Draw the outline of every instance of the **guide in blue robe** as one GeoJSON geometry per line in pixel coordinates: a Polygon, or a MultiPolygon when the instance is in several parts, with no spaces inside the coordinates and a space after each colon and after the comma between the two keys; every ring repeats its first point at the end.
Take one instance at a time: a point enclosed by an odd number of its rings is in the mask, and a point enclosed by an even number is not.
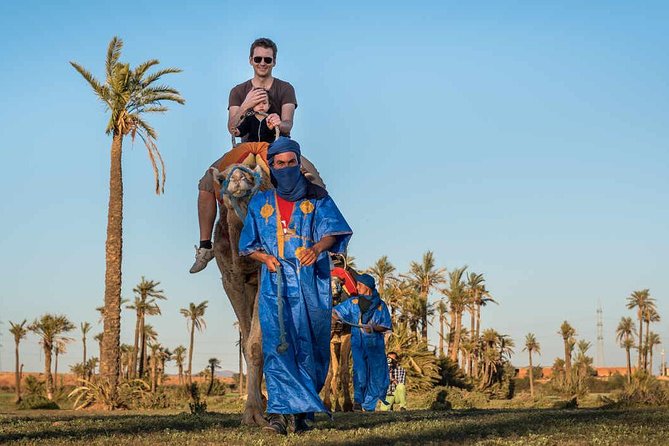
{"type": "Polygon", "coordinates": [[[333,308],[337,316],[346,323],[352,326],[351,346],[352,350],[353,364],[354,401],[360,404],[365,411],[374,411],[378,401],[384,401],[390,381],[385,350],[384,333],[373,330],[367,331],[359,326],[383,327],[386,331],[391,330],[392,326],[390,315],[387,306],[381,299],[376,289],[372,285],[372,295],[359,295],[354,298],[349,299],[333,308]],[[367,299],[370,305],[365,313],[361,312],[359,299],[367,299]]]}
{"type": "MultiPolygon", "coordinates": [[[[267,414],[298,414],[314,412],[328,412],[319,396],[328,372],[330,355],[330,337],[332,306],[329,253],[345,253],[352,231],[330,196],[321,188],[315,188],[309,182],[294,203],[292,216],[281,216],[276,195],[281,189],[256,193],[250,201],[239,243],[239,254],[243,256],[258,251],[274,256],[281,264],[276,273],[271,273],[266,265],[262,263],[258,309],[261,328],[265,378],[268,396],[267,414]],[[301,265],[298,259],[300,250],[311,247],[326,236],[335,236],[334,246],[321,253],[312,266],[301,265]],[[284,329],[287,350],[281,349],[281,325],[284,329]],[[283,307],[282,321],[279,318],[279,304],[283,307]],[[281,283],[280,295],[282,302],[278,301],[278,283],[281,283]],[[288,222],[284,231],[281,223],[282,219],[288,222]]],[[[296,144],[289,140],[285,145],[294,153],[296,144]]],[[[288,138],[280,138],[279,150],[284,150],[282,141],[288,138]]]]}

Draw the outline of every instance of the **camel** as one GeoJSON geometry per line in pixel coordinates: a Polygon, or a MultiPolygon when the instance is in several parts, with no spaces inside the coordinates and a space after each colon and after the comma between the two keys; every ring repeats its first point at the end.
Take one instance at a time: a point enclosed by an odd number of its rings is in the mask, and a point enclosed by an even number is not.
{"type": "MultiPolygon", "coordinates": [[[[258,317],[258,296],[260,267],[258,263],[245,257],[240,257],[238,251],[239,240],[247,207],[253,192],[258,189],[262,191],[272,188],[266,158],[268,143],[261,142],[240,143],[225,155],[217,167],[212,168],[215,192],[219,205],[219,217],[214,230],[214,249],[217,265],[222,275],[222,284],[235,312],[241,330],[243,354],[247,365],[247,398],[241,424],[261,426],[267,425],[264,415],[266,401],[261,391],[263,358],[260,325],[258,317]]],[[[304,174],[311,182],[324,186],[316,169],[306,158],[302,157],[302,165],[304,174]]]]}

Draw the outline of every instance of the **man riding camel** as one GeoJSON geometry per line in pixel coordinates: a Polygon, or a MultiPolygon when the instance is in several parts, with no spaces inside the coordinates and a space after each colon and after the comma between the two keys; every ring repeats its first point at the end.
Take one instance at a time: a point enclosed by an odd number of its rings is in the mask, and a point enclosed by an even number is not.
{"type": "MultiPolygon", "coordinates": [[[[278,126],[282,136],[289,136],[293,125],[294,110],[298,107],[294,87],[289,83],[273,77],[272,70],[276,64],[277,46],[272,40],[265,38],[259,38],[252,43],[250,50],[249,62],[255,72],[253,78],[234,87],[230,92],[228,110],[228,130],[234,137],[238,132],[238,127],[245,116],[260,104],[265,103],[270,105],[265,119],[267,127],[271,130],[278,126]]],[[[199,182],[198,209],[198,216],[200,236],[200,243],[196,250],[195,261],[189,273],[196,273],[204,269],[210,260],[214,259],[214,252],[212,244],[212,233],[217,213],[217,207],[212,174],[209,168],[199,182]]],[[[217,168],[222,158],[211,164],[217,168]]],[[[245,119],[256,119],[253,115],[245,119]]],[[[246,141],[247,137],[241,140],[246,141]]]]}
{"type": "Polygon", "coordinates": [[[306,414],[317,412],[328,412],[319,396],[328,372],[330,356],[330,337],[332,302],[329,253],[345,253],[352,231],[326,190],[308,181],[300,169],[301,151],[298,143],[286,137],[280,137],[268,147],[267,158],[274,189],[256,193],[250,201],[239,241],[239,256],[248,256],[262,264],[259,289],[258,312],[262,335],[263,366],[268,397],[267,408],[269,424],[266,428],[274,433],[286,434],[288,419],[294,415],[296,432],[308,429],[306,414]]]}

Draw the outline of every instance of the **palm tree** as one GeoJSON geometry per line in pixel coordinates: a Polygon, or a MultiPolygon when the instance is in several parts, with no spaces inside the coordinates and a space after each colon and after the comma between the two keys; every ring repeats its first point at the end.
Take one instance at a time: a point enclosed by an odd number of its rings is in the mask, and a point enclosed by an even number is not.
{"type": "Polygon", "coordinates": [[[643,313],[643,319],[646,324],[646,342],[644,343],[643,354],[643,362],[644,370],[648,371],[648,358],[649,350],[650,322],[659,322],[661,319],[659,314],[657,311],[655,301],[650,298],[643,313]]]}
{"type": "Polygon", "coordinates": [[[13,335],[15,344],[15,391],[16,395],[15,402],[17,403],[21,402],[21,390],[20,386],[21,380],[20,359],[19,354],[19,347],[20,341],[26,337],[28,330],[26,326],[27,320],[25,319],[20,323],[15,323],[10,321],[10,327],[9,332],[13,335]]]}
{"type": "Polygon", "coordinates": [[[141,64],[133,70],[129,64],[119,62],[123,43],[121,39],[114,37],[109,44],[106,60],[106,81],[102,83],[93,77],[90,72],[75,62],[69,62],[84,78],[90,85],[98,98],[104,102],[111,115],[106,128],[107,135],[112,135],[110,177],[110,192],[108,210],[104,307],[104,331],[103,348],[101,362],[102,375],[110,382],[114,400],[118,381],[120,362],[121,263],[122,249],[123,187],[122,178],[122,144],[124,136],[129,135],[134,139],[137,134],[145,143],[154,172],[157,194],[164,190],[164,164],[156,143],[157,133],[142,117],[148,113],[161,113],[167,111],[162,102],[169,101],[185,104],[184,100],[174,88],[155,84],[163,75],[181,72],[176,68],[167,68],[148,75],[149,68],[159,64],[158,60],[152,59],[141,64]],[[161,174],[156,157],[162,170],[162,181],[161,174]]]}
{"type": "MultiPolygon", "coordinates": [[[[158,338],[158,334],[154,328],[151,324],[145,324],[144,329],[142,333],[142,339],[144,340],[144,344],[140,347],[140,351],[146,352],[148,347],[149,343],[156,342],[158,338]]],[[[149,361],[149,355],[145,354],[140,363],[140,370],[141,374],[138,375],[139,378],[143,378],[145,373],[148,373],[149,361]]]]}
{"type": "Polygon", "coordinates": [[[210,381],[207,393],[208,397],[210,395],[213,388],[214,381],[215,371],[216,368],[220,368],[220,360],[216,358],[210,358],[208,361],[208,367],[210,371],[209,376],[210,374],[210,381]]]}
{"type": "Polygon", "coordinates": [[[622,317],[616,329],[616,339],[626,351],[627,367],[627,380],[628,384],[631,383],[631,356],[630,351],[634,344],[635,327],[631,317],[622,317]]]}
{"type": "Polygon", "coordinates": [[[80,325],[81,330],[82,334],[83,354],[83,360],[82,364],[85,364],[87,360],[87,352],[86,337],[88,333],[91,329],[92,327],[90,323],[86,322],[82,322],[80,325]]]}
{"type": "Polygon", "coordinates": [[[452,360],[457,362],[462,328],[462,315],[465,309],[467,303],[468,295],[465,284],[461,279],[467,267],[465,266],[456,269],[449,273],[449,288],[441,291],[448,298],[451,322],[448,346],[449,355],[452,360]]]}
{"type": "Polygon", "coordinates": [[[583,385],[584,381],[587,376],[588,370],[591,366],[593,361],[591,357],[587,356],[587,351],[591,348],[591,343],[585,340],[581,340],[577,342],[578,352],[575,364],[577,368],[578,382],[579,388],[583,385]]]}
{"type": "Polygon", "coordinates": [[[206,328],[206,324],[203,317],[208,304],[206,300],[197,305],[191,302],[188,309],[184,308],[180,309],[180,313],[187,319],[187,327],[190,327],[190,344],[188,355],[188,369],[187,374],[189,387],[192,383],[192,362],[194,342],[194,330],[196,329],[201,332],[203,328],[206,328]]]}
{"type": "Polygon", "coordinates": [[[161,345],[155,341],[148,345],[151,351],[150,362],[150,388],[151,392],[155,392],[157,385],[157,368],[161,349],[161,345]]]}
{"type": "Polygon", "coordinates": [[[238,346],[238,367],[239,365],[238,387],[240,398],[243,396],[243,338],[241,328],[238,320],[232,326],[237,329],[239,337],[236,343],[237,348],[238,346]]]}
{"type": "Polygon", "coordinates": [[[540,355],[540,345],[533,333],[528,333],[525,338],[525,346],[523,350],[528,352],[529,360],[529,368],[528,372],[529,376],[531,397],[534,397],[533,373],[534,369],[533,368],[532,353],[534,352],[540,355]]]}
{"type": "MultiPolygon", "coordinates": [[[[99,349],[99,353],[101,354],[103,349],[103,341],[104,333],[102,332],[95,335],[93,339],[98,342],[99,349]]],[[[99,359],[98,357],[98,361],[99,363],[99,359]]]]}
{"type": "Polygon", "coordinates": [[[57,391],[58,387],[58,361],[59,355],[66,353],[66,347],[67,343],[72,339],[70,338],[59,337],[55,340],[54,345],[54,349],[55,357],[54,366],[55,388],[57,391]]]}
{"type": "Polygon", "coordinates": [[[571,367],[571,359],[572,351],[576,341],[575,341],[574,337],[576,333],[575,329],[566,321],[561,324],[560,331],[557,333],[562,337],[564,344],[564,349],[565,355],[564,359],[566,380],[567,384],[570,385],[572,384],[571,367]]]}
{"type": "Polygon", "coordinates": [[[384,255],[376,261],[374,265],[367,270],[371,275],[375,277],[377,284],[378,289],[384,298],[384,291],[385,291],[389,281],[394,279],[393,273],[394,273],[396,269],[394,265],[393,266],[386,255],[384,255]]]}
{"type": "Polygon", "coordinates": [[[183,384],[183,369],[184,355],[186,351],[186,346],[180,345],[174,349],[173,356],[177,366],[178,370],[178,383],[179,385],[183,384]]]}
{"type": "Polygon", "coordinates": [[[434,256],[430,250],[423,254],[421,264],[412,260],[408,276],[412,281],[416,287],[422,300],[422,304],[425,309],[422,316],[421,325],[422,330],[421,335],[424,340],[427,341],[428,335],[427,331],[428,325],[428,299],[430,292],[440,284],[445,282],[445,276],[446,272],[445,268],[436,268],[434,256]]]}
{"type": "Polygon", "coordinates": [[[131,377],[137,377],[137,359],[138,349],[141,344],[142,348],[139,355],[139,376],[142,376],[144,359],[146,353],[144,348],[146,341],[143,336],[146,315],[157,315],[161,314],[160,309],[155,300],[164,300],[168,299],[163,295],[164,291],[156,288],[161,284],[152,280],[147,281],[143,275],[140,283],[133,288],[133,291],[136,295],[133,304],[125,306],[128,309],[132,309],[136,311],[136,323],[134,341],[134,352],[131,358],[131,377]]]}
{"type": "Polygon", "coordinates": [[[648,370],[651,375],[653,374],[653,351],[654,347],[661,344],[661,338],[657,333],[651,332],[647,336],[647,350],[649,351],[650,359],[650,364],[648,370]]]}
{"type": "Polygon", "coordinates": [[[445,316],[448,310],[448,306],[442,298],[438,302],[436,307],[438,312],[439,318],[439,345],[438,349],[439,353],[439,357],[442,358],[445,356],[444,349],[444,343],[445,335],[444,330],[446,323],[446,318],[445,316]]]}
{"type": "Polygon", "coordinates": [[[51,368],[52,354],[55,342],[62,333],[69,332],[75,328],[73,324],[63,315],[59,315],[45,314],[31,324],[28,329],[38,335],[41,339],[41,343],[44,351],[45,359],[45,369],[47,398],[52,401],[53,397],[54,387],[53,377],[51,373],[51,368]]]}
{"type": "Polygon", "coordinates": [[[638,359],[637,370],[640,370],[642,366],[643,335],[643,319],[644,313],[649,301],[651,300],[649,289],[643,289],[645,290],[634,291],[627,299],[627,309],[637,309],[637,318],[639,322],[638,341],[637,347],[638,349],[638,359]]]}

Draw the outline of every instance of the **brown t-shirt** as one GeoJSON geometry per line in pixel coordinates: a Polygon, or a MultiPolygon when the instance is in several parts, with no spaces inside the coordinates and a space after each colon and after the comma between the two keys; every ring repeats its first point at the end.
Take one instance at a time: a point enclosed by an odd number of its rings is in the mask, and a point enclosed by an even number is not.
{"type": "MultiPolygon", "coordinates": [[[[270,106],[269,113],[275,113],[281,116],[281,110],[284,104],[294,104],[297,109],[297,102],[294,87],[289,83],[275,77],[268,91],[270,102],[270,106]]],[[[247,94],[254,88],[250,79],[234,87],[230,92],[228,109],[232,106],[241,106],[247,94]]]]}

